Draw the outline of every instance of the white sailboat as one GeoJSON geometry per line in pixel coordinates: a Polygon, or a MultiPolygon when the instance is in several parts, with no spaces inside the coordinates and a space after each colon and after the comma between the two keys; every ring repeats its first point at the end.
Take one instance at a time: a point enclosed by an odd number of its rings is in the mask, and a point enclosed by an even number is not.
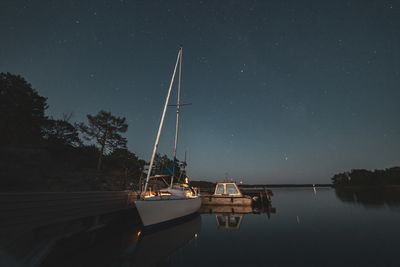
{"type": "Polygon", "coordinates": [[[180,100],[181,79],[182,67],[182,61],[183,49],[180,47],[164,106],[162,115],[152,153],[145,183],[140,199],[136,200],[135,204],[143,224],[146,227],[177,220],[195,213],[200,209],[201,203],[201,199],[196,191],[192,189],[187,185],[183,184],[177,185],[173,184],[174,175],[172,175],[170,184],[165,188],[153,193],[147,191],[152,170],[159,143],[161,133],[169,101],[177,70],[179,65],[178,78],[178,85],[176,111],[176,128],[173,154],[175,163],[177,151],[177,146],[179,131],[179,113],[181,105],[180,100]]]}

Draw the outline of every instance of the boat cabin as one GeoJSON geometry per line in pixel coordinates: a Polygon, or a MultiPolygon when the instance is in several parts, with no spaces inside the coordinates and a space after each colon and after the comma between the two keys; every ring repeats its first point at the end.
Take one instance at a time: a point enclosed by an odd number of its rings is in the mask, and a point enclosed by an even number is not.
{"type": "Polygon", "coordinates": [[[220,182],[216,184],[216,186],[213,195],[202,195],[202,204],[205,205],[229,206],[252,206],[252,198],[249,196],[243,195],[237,185],[233,182],[220,182]]]}
{"type": "Polygon", "coordinates": [[[238,197],[242,197],[242,195],[239,189],[236,184],[237,183],[231,182],[221,182],[216,184],[214,195],[217,196],[223,196],[238,197]]]}
{"type": "Polygon", "coordinates": [[[197,197],[198,193],[197,189],[192,188],[187,184],[182,184],[176,183],[172,186],[166,181],[172,177],[165,175],[156,175],[150,177],[148,184],[148,191],[144,193],[144,198],[148,200],[159,200],[160,198],[165,199],[169,198],[173,199],[188,198],[192,198],[197,197]]]}

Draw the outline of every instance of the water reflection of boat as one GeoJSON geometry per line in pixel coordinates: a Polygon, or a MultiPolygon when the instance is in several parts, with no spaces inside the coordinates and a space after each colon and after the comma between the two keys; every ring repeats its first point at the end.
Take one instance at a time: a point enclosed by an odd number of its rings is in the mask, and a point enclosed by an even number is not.
{"type": "Polygon", "coordinates": [[[255,214],[259,214],[266,213],[270,218],[270,214],[275,213],[276,213],[276,208],[274,208],[271,204],[259,207],[243,206],[228,206],[206,205],[202,205],[199,211],[199,213],[204,214],[214,214],[221,213],[228,214],[232,213],[237,214],[247,214],[251,213],[255,214]]]}
{"type": "Polygon", "coordinates": [[[272,213],[276,214],[276,208],[272,207],[271,205],[267,205],[262,207],[240,206],[228,206],[206,205],[202,205],[199,211],[202,214],[214,214],[216,219],[218,229],[239,229],[242,222],[244,218],[247,214],[256,214],[260,215],[265,213],[269,219],[272,213]]]}
{"type": "Polygon", "coordinates": [[[169,260],[169,256],[180,248],[184,246],[197,237],[201,230],[201,216],[197,215],[196,217],[190,220],[159,231],[142,235],[130,261],[129,266],[159,266],[169,260]]]}
{"type": "Polygon", "coordinates": [[[215,213],[225,213],[227,214],[231,213],[240,214],[244,214],[253,213],[253,208],[250,206],[226,206],[206,205],[202,205],[199,211],[201,213],[210,213],[208,214],[215,213]]]}
{"type": "Polygon", "coordinates": [[[245,215],[243,214],[217,214],[215,215],[217,223],[217,228],[220,229],[239,229],[240,227],[240,225],[245,215]]]}
{"type": "Polygon", "coordinates": [[[246,213],[247,214],[253,213],[253,208],[250,206],[228,206],[206,205],[202,205],[199,212],[203,214],[215,214],[217,225],[217,229],[239,229],[242,221],[246,213]]]}

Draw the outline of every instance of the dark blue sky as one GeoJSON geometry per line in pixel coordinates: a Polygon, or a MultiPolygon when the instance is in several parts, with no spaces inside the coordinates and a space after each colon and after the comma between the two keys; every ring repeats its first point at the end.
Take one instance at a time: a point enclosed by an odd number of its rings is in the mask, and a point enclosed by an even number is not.
{"type": "MultiPolygon", "coordinates": [[[[334,173],[355,168],[385,168],[400,164],[400,1],[202,1],[8,1],[0,0],[0,70],[22,75],[43,95],[48,97],[49,115],[60,118],[63,113],[73,113],[72,121],[84,121],[86,114],[94,114],[103,109],[128,119],[129,129],[127,135],[129,148],[145,160],[149,159],[170,77],[179,45],[184,45],[183,82],[183,101],[194,103],[183,111],[179,156],[183,159],[184,150],[188,152],[188,172],[195,179],[211,180],[222,179],[225,175],[251,183],[280,183],[327,182],[334,173]]],[[[174,123],[171,109],[162,138],[161,151],[171,155],[174,123]]]]}

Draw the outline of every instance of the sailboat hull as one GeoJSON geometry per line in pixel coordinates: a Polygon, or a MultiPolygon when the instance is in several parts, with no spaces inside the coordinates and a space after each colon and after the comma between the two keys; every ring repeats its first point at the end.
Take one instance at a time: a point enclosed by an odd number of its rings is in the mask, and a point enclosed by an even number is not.
{"type": "Polygon", "coordinates": [[[195,198],[176,199],[154,200],[139,200],[135,201],[135,204],[143,224],[146,227],[169,222],[185,217],[197,212],[200,208],[201,204],[201,200],[200,196],[195,198]]]}

